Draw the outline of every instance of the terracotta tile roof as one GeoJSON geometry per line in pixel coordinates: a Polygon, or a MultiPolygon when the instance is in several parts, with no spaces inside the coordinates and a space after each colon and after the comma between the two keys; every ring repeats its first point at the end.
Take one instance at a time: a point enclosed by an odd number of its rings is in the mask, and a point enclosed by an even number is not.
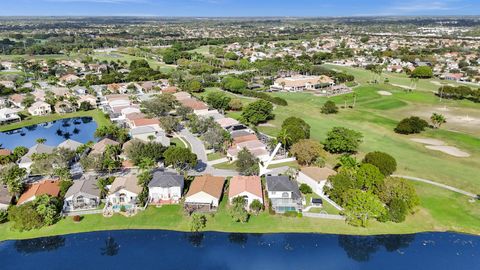
{"type": "Polygon", "coordinates": [[[38,196],[46,194],[54,197],[58,196],[60,192],[59,181],[53,180],[49,179],[51,180],[45,180],[34,184],[29,187],[20,197],[17,203],[17,205],[21,205],[22,204],[26,201],[34,197],[38,197],[38,196]]]}
{"type": "Polygon", "coordinates": [[[0,156],[8,156],[12,153],[11,150],[7,149],[0,149],[0,156]]]}
{"type": "Polygon", "coordinates": [[[253,141],[258,140],[257,136],[254,134],[250,134],[248,135],[240,136],[233,139],[234,143],[236,143],[236,144],[245,142],[249,141],[253,141]]]}
{"type": "Polygon", "coordinates": [[[301,167],[301,172],[312,179],[318,182],[325,180],[330,176],[336,174],[336,171],[326,167],[322,168],[316,167],[303,167],[302,169],[301,167]]]}
{"type": "Polygon", "coordinates": [[[186,100],[181,100],[179,101],[183,106],[188,107],[194,110],[203,110],[208,109],[208,106],[204,103],[200,101],[193,99],[184,99],[186,100]]]}
{"type": "Polygon", "coordinates": [[[223,177],[216,177],[208,174],[201,176],[197,176],[191,184],[188,192],[186,196],[187,197],[194,195],[202,191],[216,198],[220,199],[221,197],[225,180],[223,177]]]}
{"type": "Polygon", "coordinates": [[[157,119],[143,118],[140,118],[132,120],[133,123],[136,127],[143,126],[157,125],[160,124],[159,120],[157,119]]]}
{"type": "Polygon", "coordinates": [[[259,176],[235,176],[230,180],[229,189],[229,198],[235,197],[236,196],[245,191],[262,198],[262,190],[261,181],[259,176]]]}
{"type": "Polygon", "coordinates": [[[173,94],[177,92],[178,91],[177,87],[167,87],[161,90],[163,91],[160,92],[165,93],[169,93],[173,94]]]}
{"type": "Polygon", "coordinates": [[[14,94],[10,96],[9,99],[14,102],[17,103],[21,103],[23,101],[24,97],[23,95],[18,94],[14,94]]]}

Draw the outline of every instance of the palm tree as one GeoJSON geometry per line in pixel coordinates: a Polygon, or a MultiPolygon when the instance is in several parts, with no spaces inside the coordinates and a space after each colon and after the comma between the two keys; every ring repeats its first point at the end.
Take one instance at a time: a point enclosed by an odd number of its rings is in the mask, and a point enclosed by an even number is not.
{"type": "Polygon", "coordinates": [[[143,157],[138,166],[143,171],[147,171],[154,167],[155,165],[155,160],[152,160],[154,159],[147,157],[143,157]]]}
{"type": "Polygon", "coordinates": [[[44,138],[39,138],[35,140],[37,141],[36,142],[39,144],[43,144],[48,140],[44,138]]]}
{"type": "Polygon", "coordinates": [[[287,152],[286,147],[287,149],[287,144],[291,141],[291,137],[289,133],[288,133],[286,129],[282,129],[280,132],[280,133],[277,138],[281,143],[283,146],[285,155],[286,157],[287,152]]]}
{"type": "Polygon", "coordinates": [[[439,128],[442,124],[446,123],[446,117],[441,114],[433,113],[431,117],[430,118],[434,127],[435,128],[439,128]]]}

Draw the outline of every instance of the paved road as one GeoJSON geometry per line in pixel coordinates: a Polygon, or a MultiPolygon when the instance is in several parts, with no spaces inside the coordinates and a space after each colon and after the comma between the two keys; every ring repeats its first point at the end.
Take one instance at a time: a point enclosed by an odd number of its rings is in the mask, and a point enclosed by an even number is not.
{"type": "Polygon", "coordinates": [[[397,177],[404,178],[409,180],[421,182],[436,186],[445,189],[455,192],[474,198],[479,198],[479,195],[469,192],[460,189],[447,185],[430,180],[416,177],[401,175],[392,175],[393,177],[397,177]]]}

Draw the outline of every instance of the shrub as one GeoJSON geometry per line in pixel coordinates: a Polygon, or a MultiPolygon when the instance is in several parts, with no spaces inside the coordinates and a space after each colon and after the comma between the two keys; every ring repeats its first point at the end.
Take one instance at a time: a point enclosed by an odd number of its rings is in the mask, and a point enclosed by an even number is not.
{"type": "Polygon", "coordinates": [[[408,212],[407,206],[405,202],[400,199],[397,198],[393,199],[388,207],[388,216],[391,221],[398,223],[400,223],[404,221],[408,212]]]}
{"type": "Polygon", "coordinates": [[[338,108],[334,102],[330,100],[329,100],[322,106],[321,111],[321,113],[326,114],[336,114],[338,112],[338,108]]]}
{"type": "Polygon", "coordinates": [[[411,117],[407,118],[406,118],[400,121],[397,126],[394,130],[396,133],[403,134],[412,134],[419,133],[425,130],[425,128],[429,126],[428,122],[418,117],[414,116],[411,117]]]}
{"type": "Polygon", "coordinates": [[[300,215],[302,214],[295,211],[288,211],[284,213],[284,216],[289,217],[302,217],[298,215],[300,214],[300,215]]]}
{"type": "Polygon", "coordinates": [[[77,215],[76,215],[72,217],[73,221],[77,223],[81,221],[81,216],[77,215]]]}
{"type": "Polygon", "coordinates": [[[309,194],[313,193],[313,192],[311,188],[311,187],[306,184],[302,183],[299,188],[300,192],[303,194],[309,194]]]}
{"type": "Polygon", "coordinates": [[[375,151],[376,152],[371,152],[366,155],[363,161],[365,163],[371,164],[377,167],[381,172],[384,176],[388,176],[392,174],[392,173],[396,171],[397,164],[396,161],[393,157],[388,154],[383,152],[375,151]]]}
{"type": "Polygon", "coordinates": [[[335,127],[327,133],[327,138],[324,144],[326,150],[332,153],[351,153],[355,152],[359,146],[360,142],[362,141],[363,135],[359,132],[342,127],[335,127]]]}
{"type": "Polygon", "coordinates": [[[120,212],[122,212],[122,213],[126,212],[126,208],[123,204],[120,208],[120,212]]]}
{"type": "Polygon", "coordinates": [[[416,67],[414,71],[411,73],[411,77],[418,78],[432,78],[433,76],[433,72],[431,67],[427,66],[418,66],[420,67],[416,67]]]}

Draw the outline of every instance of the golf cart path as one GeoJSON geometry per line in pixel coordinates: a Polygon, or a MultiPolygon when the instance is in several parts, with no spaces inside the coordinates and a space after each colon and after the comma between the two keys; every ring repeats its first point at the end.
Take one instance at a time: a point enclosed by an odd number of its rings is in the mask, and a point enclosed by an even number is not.
{"type": "Polygon", "coordinates": [[[477,198],[478,196],[476,194],[459,189],[451,186],[440,183],[430,180],[416,177],[401,175],[392,175],[393,177],[397,177],[404,178],[409,180],[421,182],[436,186],[441,188],[445,189],[462,194],[473,198],[477,198]]]}

